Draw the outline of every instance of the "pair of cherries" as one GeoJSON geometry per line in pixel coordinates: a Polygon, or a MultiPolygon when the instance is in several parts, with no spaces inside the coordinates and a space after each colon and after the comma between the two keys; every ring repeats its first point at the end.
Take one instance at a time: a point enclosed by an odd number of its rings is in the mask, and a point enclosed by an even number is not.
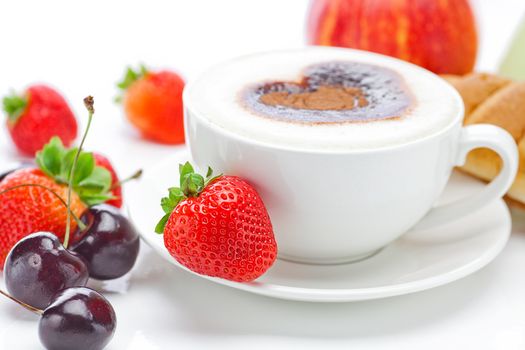
{"type": "Polygon", "coordinates": [[[15,245],[7,256],[5,264],[5,283],[10,294],[23,302],[35,307],[46,307],[49,303],[52,296],[60,289],[75,286],[85,286],[89,277],[99,280],[109,280],[118,278],[129,272],[134,265],[138,254],[140,241],[138,234],[127,218],[122,215],[119,209],[107,204],[101,204],[90,207],[80,218],[87,227],[83,230],[77,229],[72,238],[73,243],[69,249],[65,249],[56,236],[48,232],[39,232],[26,236],[15,245]]]}
{"type": "Polygon", "coordinates": [[[84,230],[78,229],[74,232],[71,249],[66,249],[54,234],[47,232],[39,232],[26,236],[13,247],[6,260],[4,273],[6,287],[12,297],[17,301],[27,305],[41,315],[39,330],[40,339],[47,349],[101,349],[112,339],[116,326],[116,316],[111,304],[97,292],[85,287],[89,277],[100,280],[108,280],[118,278],[129,272],[134,265],[138,254],[140,241],[136,230],[126,217],[122,215],[119,209],[106,204],[99,204],[89,208],[80,218],[86,226],[84,230]]]}
{"type": "MultiPolygon", "coordinates": [[[[114,310],[108,300],[96,291],[85,287],[89,278],[108,280],[118,278],[129,272],[134,265],[138,254],[140,242],[138,234],[129,220],[115,207],[105,204],[98,204],[87,209],[81,217],[72,238],[72,247],[64,247],[56,235],[49,232],[38,232],[30,234],[15,244],[7,256],[4,268],[5,283],[9,293],[0,290],[2,294],[41,316],[39,327],[40,340],[48,350],[74,349],[79,350],[96,350],[104,348],[111,339],[116,329],[116,318],[114,310]]],[[[94,113],[94,97],[88,96],[83,100],[89,114],[87,125],[70,170],[67,209],[70,209],[70,196],[74,171],[94,113]]],[[[68,220],[66,230],[66,242],[69,237],[70,220],[68,220]]],[[[0,174],[0,181],[4,178],[6,174],[0,174]]]]}

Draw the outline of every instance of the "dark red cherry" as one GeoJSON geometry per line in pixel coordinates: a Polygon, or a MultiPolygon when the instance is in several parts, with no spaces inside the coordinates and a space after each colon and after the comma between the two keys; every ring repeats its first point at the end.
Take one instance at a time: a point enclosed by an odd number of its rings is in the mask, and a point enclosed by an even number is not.
{"type": "Polygon", "coordinates": [[[113,308],[107,299],[94,290],[84,287],[75,287],[62,290],[54,297],[52,302],[44,311],[39,323],[39,337],[45,348],[49,350],[99,350],[104,348],[109,342],[113,336],[116,328],[116,316],[113,308]]]}
{"type": "Polygon", "coordinates": [[[123,216],[119,209],[107,204],[101,204],[90,207],[82,216],[81,219],[88,227],[83,231],[77,230],[73,238],[73,243],[71,249],[83,257],[87,264],[89,271],[90,277],[100,280],[106,280],[118,278],[129,272],[134,265],[138,254],[140,243],[139,235],[133,225],[127,218],[123,216]]]}
{"type": "Polygon", "coordinates": [[[47,232],[37,232],[23,238],[12,248],[6,259],[4,274],[7,289],[12,296],[21,301],[34,307],[42,309],[49,305],[52,297],[59,291],[65,288],[76,286],[85,286],[89,278],[87,266],[81,257],[76,254],[65,249],[59,240],[54,234],[47,232]]]}

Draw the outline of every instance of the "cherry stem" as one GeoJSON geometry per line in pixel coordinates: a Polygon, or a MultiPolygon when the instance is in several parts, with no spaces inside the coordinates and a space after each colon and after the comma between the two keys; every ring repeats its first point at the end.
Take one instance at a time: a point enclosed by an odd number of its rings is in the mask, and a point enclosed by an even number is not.
{"type": "Polygon", "coordinates": [[[0,192],[0,195],[9,192],[18,188],[29,187],[33,187],[42,188],[48,191],[54,196],[66,207],[68,211],[76,222],[80,229],[83,230],[87,227],[71,210],[67,205],[67,204],[62,197],[55,192],[55,191],[50,188],[43,185],[37,184],[20,184],[9,188],[0,192]]]}
{"type": "Polygon", "coordinates": [[[82,150],[84,144],[91,124],[94,111],[94,100],[92,96],[87,96],[89,97],[84,98],[84,102],[85,106],[88,111],[88,121],[80,144],[75,155],[72,166],[69,176],[68,181],[67,204],[68,209],[66,223],[66,229],[63,246],[67,249],[69,244],[70,233],[71,227],[71,216],[70,214],[71,198],[73,183],[74,174],[76,167],[78,159],[82,150]]]}
{"type": "Polygon", "coordinates": [[[143,172],[142,169],[140,169],[135,172],[135,173],[128,177],[116,183],[111,186],[110,190],[113,190],[132,180],[138,179],[142,176],[143,172]]]}
{"type": "Polygon", "coordinates": [[[0,290],[0,294],[1,294],[8,298],[17,303],[28,310],[32,312],[41,316],[43,314],[43,310],[36,308],[21,301],[13,297],[6,292],[1,289],[0,290]]]}

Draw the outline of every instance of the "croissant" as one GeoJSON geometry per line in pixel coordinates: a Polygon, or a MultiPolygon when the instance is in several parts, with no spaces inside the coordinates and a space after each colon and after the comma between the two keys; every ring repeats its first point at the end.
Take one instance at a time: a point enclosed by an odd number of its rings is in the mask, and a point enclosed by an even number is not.
{"type": "MultiPolygon", "coordinates": [[[[464,124],[490,123],[506,129],[513,137],[518,145],[519,153],[519,168],[517,176],[507,195],[509,202],[525,208],[525,82],[515,82],[500,76],[482,73],[472,73],[465,76],[444,75],[443,78],[455,87],[461,95],[465,105],[465,113],[464,124]]],[[[492,180],[499,172],[502,166],[501,160],[495,152],[485,148],[474,150],[468,154],[466,162],[460,169],[465,172],[486,181],[492,180]]]]}

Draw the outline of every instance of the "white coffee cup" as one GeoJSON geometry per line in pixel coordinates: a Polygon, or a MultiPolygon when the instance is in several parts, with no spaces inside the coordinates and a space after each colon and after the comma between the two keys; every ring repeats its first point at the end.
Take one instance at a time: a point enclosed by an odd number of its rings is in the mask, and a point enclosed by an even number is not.
{"type": "MultiPolygon", "coordinates": [[[[303,149],[255,139],[215,124],[203,113],[195,94],[193,83],[188,84],[184,92],[186,138],[194,161],[200,167],[210,166],[217,172],[239,176],[251,182],[260,194],[269,212],[274,228],[280,258],[300,262],[320,264],[353,261],[370,255],[398,238],[413,227],[424,228],[456,219],[480,208],[489,202],[504,195],[511,185],[516,174],[518,165],[518,155],[515,140],[504,130],[495,126],[482,124],[462,127],[463,107],[459,94],[435,75],[436,87],[446,92],[442,102],[459,104],[453,115],[446,116],[452,121],[429,135],[403,143],[389,146],[342,150],[318,149],[303,149]],[[433,207],[442,192],[454,167],[463,164],[468,151],[481,147],[490,148],[499,154],[503,162],[501,173],[479,193],[451,204],[433,207]]],[[[370,57],[376,61],[380,55],[353,50],[346,50],[349,56],[370,57]]],[[[400,61],[382,55],[382,61],[400,61]]],[[[317,48],[306,48],[302,50],[321,50],[317,48]]],[[[432,74],[419,68],[422,74],[432,74]]],[[[207,78],[205,72],[200,80],[207,78]]]]}

